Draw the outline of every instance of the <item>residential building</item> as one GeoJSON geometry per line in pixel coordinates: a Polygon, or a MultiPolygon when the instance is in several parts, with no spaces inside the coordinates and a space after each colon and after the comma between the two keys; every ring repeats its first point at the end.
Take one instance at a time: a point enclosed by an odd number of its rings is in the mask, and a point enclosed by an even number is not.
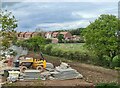
{"type": "Polygon", "coordinates": [[[25,36],[23,37],[26,39],[28,39],[32,37],[32,34],[35,32],[26,32],[25,36]]]}
{"type": "Polygon", "coordinates": [[[45,38],[49,39],[53,38],[52,37],[53,32],[46,32],[45,34],[45,38]]]}
{"type": "Polygon", "coordinates": [[[69,32],[61,32],[59,33],[64,35],[64,39],[66,40],[70,40],[72,38],[72,34],[69,32]]]}
{"type": "Polygon", "coordinates": [[[57,37],[59,34],[59,32],[53,32],[52,36],[53,38],[57,38],[57,37]]]}

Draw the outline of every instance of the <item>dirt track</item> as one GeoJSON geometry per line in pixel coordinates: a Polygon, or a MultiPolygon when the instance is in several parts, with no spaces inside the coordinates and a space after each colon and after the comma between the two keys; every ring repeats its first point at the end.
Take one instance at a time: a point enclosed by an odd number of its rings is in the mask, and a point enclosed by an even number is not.
{"type": "MultiPolygon", "coordinates": [[[[85,64],[78,62],[73,61],[71,62],[67,61],[65,62],[69,63],[70,66],[75,69],[79,72],[84,76],[83,80],[89,83],[94,83],[92,84],[100,83],[105,82],[103,83],[117,82],[117,75],[118,77],[117,71],[109,69],[103,68],[104,67],[95,66],[87,64],[85,64]]],[[[48,62],[50,62],[57,66],[60,64],[60,60],[59,59],[55,59],[55,57],[50,57],[46,56],[48,62]]]]}

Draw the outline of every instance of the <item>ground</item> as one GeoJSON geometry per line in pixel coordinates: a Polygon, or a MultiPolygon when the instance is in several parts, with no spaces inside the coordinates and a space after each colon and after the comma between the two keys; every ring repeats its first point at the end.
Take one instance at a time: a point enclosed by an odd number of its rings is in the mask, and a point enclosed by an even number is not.
{"type": "MultiPolygon", "coordinates": [[[[86,82],[95,84],[100,83],[104,83],[117,82],[117,77],[118,75],[116,70],[108,69],[101,67],[88,64],[86,64],[74,61],[66,60],[65,61],[62,57],[61,60],[68,63],[68,65],[69,63],[71,67],[75,69],[83,75],[85,77],[81,80],[87,81],[86,82]]],[[[47,61],[52,63],[57,66],[60,64],[60,58],[56,57],[48,56],[46,54],[45,58],[46,56],[47,61]]]]}
{"type": "Polygon", "coordinates": [[[47,62],[51,62],[52,63],[56,66],[60,65],[60,62],[63,61],[68,63],[71,67],[75,69],[83,75],[84,77],[83,79],[79,79],[67,80],[62,81],[64,80],[54,80],[50,81],[52,80],[40,81],[42,80],[38,81],[39,80],[35,81],[37,80],[33,81],[17,82],[13,84],[9,84],[12,86],[16,85],[19,86],[42,86],[40,85],[45,86],[84,86],[84,85],[88,86],[92,86],[98,83],[102,83],[105,82],[103,83],[117,82],[117,72],[115,70],[103,68],[103,67],[94,66],[89,64],[79,63],[81,62],[67,60],[63,58],[55,57],[44,55],[44,56],[47,61],[47,62]]]}

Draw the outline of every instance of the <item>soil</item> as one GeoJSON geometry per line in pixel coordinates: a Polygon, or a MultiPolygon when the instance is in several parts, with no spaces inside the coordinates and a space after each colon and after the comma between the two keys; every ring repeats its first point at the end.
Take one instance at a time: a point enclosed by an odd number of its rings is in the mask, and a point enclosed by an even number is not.
{"type": "MultiPolygon", "coordinates": [[[[117,82],[118,78],[117,78],[119,74],[118,74],[116,70],[104,68],[99,66],[89,65],[91,64],[86,64],[74,61],[64,61],[66,62],[73,68],[75,69],[85,77],[81,80],[87,81],[86,82],[95,84],[100,83],[106,83],[117,82]]],[[[57,57],[46,56],[47,60],[46,58],[47,61],[52,63],[56,66],[59,66],[60,65],[60,61],[57,57]],[[55,58],[56,58],[57,58],[56,60],[55,58]],[[53,59],[55,60],[52,60],[53,59]]]]}
{"type": "MultiPolygon", "coordinates": [[[[22,81],[20,83],[20,81],[15,83],[15,85],[20,86],[32,85],[32,86],[36,85],[40,86],[38,85],[50,86],[93,86],[93,85],[98,83],[102,83],[105,82],[103,83],[117,82],[117,75],[118,77],[117,71],[110,69],[108,69],[101,67],[88,64],[86,64],[74,61],[70,61],[66,60],[65,62],[67,62],[71,67],[75,69],[84,76],[83,79],[79,79],[65,80],[53,80],[37,81],[39,80],[35,81],[30,81],[26,82],[22,81]]],[[[50,62],[54,64],[54,66],[59,66],[61,61],[60,60],[58,57],[45,56],[45,57],[48,63],[49,62],[50,62]]],[[[90,88],[92,87],[88,87],[90,88]]]]}

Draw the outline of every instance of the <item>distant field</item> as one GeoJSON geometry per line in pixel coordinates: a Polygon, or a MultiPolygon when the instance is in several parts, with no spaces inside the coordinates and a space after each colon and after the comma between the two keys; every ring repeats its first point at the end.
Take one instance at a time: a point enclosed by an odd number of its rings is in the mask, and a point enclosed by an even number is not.
{"type": "Polygon", "coordinates": [[[49,44],[53,46],[53,49],[57,49],[65,51],[71,51],[75,52],[76,51],[83,52],[87,52],[88,50],[84,47],[84,43],[75,43],[71,44],[73,43],[69,44],[65,44],[61,43],[63,44],[49,44]]]}

